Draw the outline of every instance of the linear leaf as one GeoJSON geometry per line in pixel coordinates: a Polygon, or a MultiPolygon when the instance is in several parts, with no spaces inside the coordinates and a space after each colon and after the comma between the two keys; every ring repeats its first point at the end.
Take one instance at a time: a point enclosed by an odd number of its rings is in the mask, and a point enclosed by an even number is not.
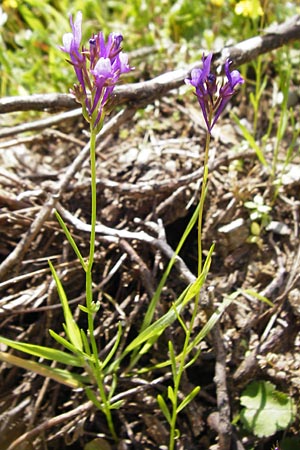
{"type": "Polygon", "coordinates": [[[55,339],[59,344],[63,346],[71,352],[75,354],[75,355],[78,354],[79,358],[81,354],[86,356],[84,357],[87,357],[87,355],[86,355],[81,352],[70,342],[66,339],[61,336],[54,331],[50,329],[49,328],[49,333],[51,337],[55,339]]]}
{"type": "Polygon", "coordinates": [[[169,385],[167,391],[168,389],[168,397],[172,404],[174,405],[176,402],[176,398],[175,393],[173,388],[169,385]]]}
{"type": "Polygon", "coordinates": [[[234,120],[240,128],[244,137],[255,152],[260,162],[267,168],[268,164],[260,147],[256,142],[254,138],[250,132],[248,130],[242,123],[234,113],[232,113],[232,116],[234,120]]]}
{"type": "Polygon", "coordinates": [[[66,295],[64,289],[60,280],[53,265],[49,260],[49,264],[52,274],[55,281],[62,306],[66,323],[68,337],[71,342],[78,350],[82,351],[83,347],[80,330],[74,319],[70,309],[66,295]]]}
{"type": "Polygon", "coordinates": [[[159,406],[169,424],[171,425],[172,420],[171,417],[169,410],[165,401],[163,397],[159,394],[158,393],[157,399],[159,406]]]}
{"type": "Polygon", "coordinates": [[[33,356],[40,357],[45,359],[59,362],[68,365],[76,366],[80,367],[82,365],[79,358],[74,355],[69,354],[60,350],[52,348],[40,346],[28,343],[17,342],[0,336],[0,342],[10,347],[23,352],[29,354],[33,356]]]}
{"type": "Polygon", "coordinates": [[[182,410],[193,400],[200,390],[200,386],[196,386],[191,392],[189,395],[185,397],[185,398],[178,407],[176,411],[178,413],[182,410]]]}
{"type": "Polygon", "coordinates": [[[52,379],[60,383],[72,388],[78,388],[83,386],[84,378],[62,369],[52,368],[37,362],[31,360],[27,360],[4,352],[0,352],[0,360],[13,365],[17,366],[21,368],[38,374],[44,377],[52,379]]]}
{"type": "Polygon", "coordinates": [[[77,246],[77,245],[72,236],[64,221],[58,212],[59,211],[55,211],[55,215],[58,221],[66,236],[68,241],[72,247],[80,262],[84,270],[86,271],[86,264],[77,246]]]}

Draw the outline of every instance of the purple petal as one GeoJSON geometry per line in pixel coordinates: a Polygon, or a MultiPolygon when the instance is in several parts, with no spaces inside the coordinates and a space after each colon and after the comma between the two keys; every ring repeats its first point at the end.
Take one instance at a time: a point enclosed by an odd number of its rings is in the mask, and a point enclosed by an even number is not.
{"type": "Polygon", "coordinates": [[[99,78],[108,78],[112,76],[113,75],[111,62],[109,58],[100,57],[94,68],[91,72],[95,77],[96,79],[99,78]]]}
{"type": "Polygon", "coordinates": [[[244,83],[244,80],[240,74],[241,73],[237,70],[234,70],[230,72],[230,68],[229,67],[232,62],[228,59],[227,59],[225,63],[225,73],[231,88],[233,90],[236,85],[244,83]]]}
{"type": "Polygon", "coordinates": [[[238,84],[243,84],[245,81],[238,70],[233,70],[231,73],[231,82],[233,87],[234,87],[238,84]]]}
{"type": "Polygon", "coordinates": [[[67,53],[70,53],[71,47],[71,45],[73,41],[73,34],[71,33],[65,33],[63,36],[63,46],[59,47],[62,48],[60,49],[67,53]]]}
{"type": "Polygon", "coordinates": [[[74,39],[74,44],[78,51],[81,43],[82,33],[81,29],[82,23],[82,12],[80,11],[78,11],[74,23],[71,15],[70,18],[70,22],[73,33],[74,39]]]}
{"type": "Polygon", "coordinates": [[[232,96],[226,96],[228,97],[223,97],[215,113],[213,121],[211,125],[211,130],[215,124],[220,116],[221,114],[224,110],[231,97],[232,96]]]}
{"type": "Polygon", "coordinates": [[[206,58],[203,54],[202,60],[203,62],[203,67],[202,71],[201,78],[203,82],[207,79],[210,73],[211,67],[211,62],[213,54],[211,53],[210,52],[206,58]]]}
{"type": "Polygon", "coordinates": [[[192,85],[193,86],[196,88],[198,87],[201,82],[202,78],[201,79],[202,69],[199,69],[195,68],[197,69],[192,69],[191,73],[190,78],[187,78],[184,80],[186,84],[192,85]]]}
{"type": "Polygon", "coordinates": [[[132,68],[130,66],[128,62],[128,55],[125,53],[121,52],[119,53],[120,67],[120,72],[122,73],[126,73],[130,71],[131,71],[132,68]]]}

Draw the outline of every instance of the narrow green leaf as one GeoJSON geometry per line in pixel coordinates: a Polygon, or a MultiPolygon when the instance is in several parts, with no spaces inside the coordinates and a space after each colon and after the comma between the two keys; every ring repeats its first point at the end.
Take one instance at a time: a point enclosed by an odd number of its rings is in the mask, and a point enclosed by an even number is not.
{"type": "Polygon", "coordinates": [[[275,306],[274,305],[268,298],[260,294],[254,290],[250,289],[241,289],[240,292],[243,293],[247,294],[267,304],[271,307],[275,306]]]}
{"type": "Polygon", "coordinates": [[[103,411],[104,411],[104,407],[103,403],[100,402],[93,391],[88,387],[86,387],[85,392],[89,400],[95,405],[98,410],[103,411]]]}
{"type": "Polygon", "coordinates": [[[91,313],[90,312],[89,310],[86,306],[82,305],[79,305],[79,309],[87,314],[91,313]]]}
{"type": "Polygon", "coordinates": [[[118,377],[116,373],[113,373],[112,376],[112,380],[110,388],[108,394],[108,399],[110,403],[111,399],[113,396],[118,384],[118,377]]]}
{"type": "Polygon", "coordinates": [[[110,404],[110,409],[115,409],[115,410],[119,409],[123,406],[124,402],[124,400],[119,400],[110,404]]]}
{"type": "Polygon", "coordinates": [[[176,396],[173,388],[169,385],[167,389],[168,391],[168,397],[172,404],[175,405],[176,403],[176,396]]]}
{"type": "Polygon", "coordinates": [[[28,343],[17,342],[0,336],[0,343],[7,345],[12,348],[30,355],[61,363],[66,365],[70,365],[80,367],[81,365],[80,358],[57,349],[46,347],[36,345],[28,343]]]}
{"type": "Polygon", "coordinates": [[[188,332],[188,330],[183,320],[179,314],[177,314],[176,308],[175,310],[175,314],[176,312],[177,319],[185,333],[186,335],[188,332]]]}
{"type": "Polygon", "coordinates": [[[196,386],[191,392],[188,396],[186,396],[184,400],[181,402],[176,411],[178,413],[182,410],[193,400],[200,390],[200,386],[196,386]]]}
{"type": "MultiPolygon", "coordinates": [[[[183,307],[199,293],[204,283],[210,268],[212,255],[214,249],[214,245],[212,245],[209,251],[204,264],[202,272],[198,278],[189,286],[184,290],[174,304],[166,314],[155,322],[145,330],[138,335],[125,349],[122,354],[118,359],[118,363],[126,355],[130,352],[133,351],[130,364],[130,368],[134,367],[141,356],[147,352],[158,338],[164,331],[166,327],[176,320],[182,308],[183,307]],[[146,341],[146,344],[141,348],[138,347],[146,341]],[[177,305],[179,309],[176,309],[177,305]]],[[[169,362],[163,363],[162,368],[169,364],[169,362]]],[[[158,367],[161,365],[155,365],[158,367]]]]}
{"type": "Polygon", "coordinates": [[[82,357],[81,356],[81,354],[83,358],[92,360],[93,359],[91,355],[86,354],[78,350],[74,345],[64,338],[56,333],[56,332],[50,329],[49,328],[49,333],[51,336],[53,338],[60,344],[70,351],[76,355],[78,355],[78,358],[82,357]]]}
{"type": "Polygon", "coordinates": [[[150,303],[148,308],[141,328],[141,332],[149,326],[152,321],[153,315],[162,290],[165,285],[167,279],[176,260],[176,258],[180,251],[183,245],[197,221],[199,213],[199,205],[198,205],[180,240],[172,258],[171,258],[155,293],[150,303]]]}
{"type": "Polygon", "coordinates": [[[77,246],[77,245],[72,236],[64,221],[58,212],[59,211],[55,211],[55,215],[60,225],[63,230],[66,237],[68,241],[72,247],[81,264],[81,265],[85,272],[87,268],[87,266],[77,246]]]}
{"type": "Polygon", "coordinates": [[[170,340],[168,343],[170,358],[171,365],[173,378],[175,381],[177,374],[177,367],[175,355],[173,343],[170,340]]]}
{"type": "Polygon", "coordinates": [[[115,353],[119,345],[120,340],[122,335],[122,326],[120,321],[118,324],[118,330],[116,340],[112,348],[106,357],[102,364],[102,368],[103,368],[108,364],[115,353]]]}
{"type": "Polygon", "coordinates": [[[49,367],[40,363],[31,360],[27,360],[4,352],[0,352],[0,360],[5,362],[16,366],[21,368],[38,374],[46,378],[50,378],[60,383],[72,388],[77,388],[82,387],[82,382],[84,379],[77,375],[65,370],[54,368],[49,367]]]}
{"type": "Polygon", "coordinates": [[[84,350],[87,355],[91,357],[91,351],[90,346],[86,333],[81,328],[81,337],[83,344],[84,350]]]}
{"type": "Polygon", "coordinates": [[[172,418],[171,420],[171,415],[168,408],[166,403],[163,397],[159,394],[158,393],[157,399],[159,406],[166,419],[171,426],[172,418]]]}
{"type": "Polygon", "coordinates": [[[52,275],[55,281],[62,306],[64,314],[65,322],[66,320],[67,335],[70,341],[78,350],[82,351],[83,345],[81,338],[81,332],[74,319],[71,312],[66,295],[60,280],[53,265],[49,260],[49,264],[51,271],[52,275]]]}
{"type": "Polygon", "coordinates": [[[255,152],[260,162],[267,168],[268,164],[259,145],[256,142],[254,138],[250,132],[248,130],[241,122],[238,118],[233,112],[232,116],[234,120],[240,128],[244,137],[255,152]]]}
{"type": "Polygon", "coordinates": [[[182,302],[178,306],[172,305],[169,311],[139,334],[126,348],[126,352],[130,352],[143,343],[147,341],[160,334],[177,319],[177,314],[179,314],[185,305],[195,296],[195,292],[199,292],[199,288],[194,287],[200,284],[198,278],[195,283],[188,288],[185,296],[182,302]]]}
{"type": "MultiPolygon", "coordinates": [[[[218,306],[209,319],[195,338],[188,347],[188,353],[198,345],[207,335],[215,325],[220,319],[225,310],[232,302],[236,295],[236,293],[235,293],[231,296],[229,296],[224,299],[222,303],[218,306]]],[[[180,354],[177,358],[181,356],[180,354]]]]}
{"type": "MultiPolygon", "coordinates": [[[[222,303],[214,312],[198,334],[193,341],[189,344],[186,355],[187,355],[193,350],[197,347],[197,346],[207,335],[220,318],[225,310],[231,303],[238,294],[236,291],[235,293],[225,298],[222,303]]],[[[170,360],[154,365],[156,369],[166,367],[170,365],[170,360]]],[[[176,356],[176,361],[180,361],[182,357],[182,352],[176,356]]],[[[188,367],[189,363],[185,366],[188,367]]]]}

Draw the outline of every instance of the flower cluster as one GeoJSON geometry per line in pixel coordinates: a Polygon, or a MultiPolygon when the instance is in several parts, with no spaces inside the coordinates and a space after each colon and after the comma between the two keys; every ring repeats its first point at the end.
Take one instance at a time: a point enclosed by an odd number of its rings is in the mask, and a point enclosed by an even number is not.
{"type": "Polygon", "coordinates": [[[259,16],[263,16],[264,12],[262,8],[259,0],[241,0],[235,5],[235,9],[234,10],[237,15],[241,15],[245,17],[249,17],[254,20],[258,18],[259,16]]]}
{"type": "Polygon", "coordinates": [[[128,72],[133,69],[128,65],[128,58],[126,54],[122,52],[121,44],[123,39],[122,35],[114,33],[110,34],[106,42],[102,32],[91,37],[89,41],[89,48],[81,47],[82,31],[81,32],[82,18],[82,13],[78,11],[74,23],[71,15],[70,21],[72,32],[64,34],[63,39],[63,46],[59,47],[65,52],[68,53],[70,58],[68,61],[73,65],[79,84],[74,85],[73,93],[78,102],[82,104],[84,117],[95,127],[101,127],[105,112],[104,109],[121,74],[128,72]]]}
{"type": "Polygon", "coordinates": [[[185,78],[185,83],[194,86],[196,91],[195,93],[198,99],[208,131],[210,132],[232,96],[235,92],[235,89],[237,85],[244,83],[244,80],[238,70],[229,71],[231,62],[228,59],[225,63],[225,73],[227,81],[222,83],[221,87],[218,87],[216,76],[211,71],[211,65],[212,55],[211,53],[206,57],[202,58],[203,65],[202,69],[192,69],[190,78],[185,78]]]}

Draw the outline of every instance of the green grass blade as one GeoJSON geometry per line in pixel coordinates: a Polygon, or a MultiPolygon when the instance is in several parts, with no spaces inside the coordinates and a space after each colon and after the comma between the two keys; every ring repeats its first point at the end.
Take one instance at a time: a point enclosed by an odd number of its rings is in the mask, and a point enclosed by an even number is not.
{"type": "Polygon", "coordinates": [[[159,394],[158,393],[157,399],[159,406],[169,424],[171,425],[172,422],[171,415],[168,408],[166,403],[163,397],[159,394]]]}
{"type": "Polygon", "coordinates": [[[38,357],[53,361],[56,361],[63,364],[68,365],[79,367],[82,365],[80,359],[74,355],[69,354],[60,350],[52,348],[40,346],[28,343],[17,342],[0,336],[0,343],[4,344],[19,351],[38,357]]]}
{"type": "Polygon", "coordinates": [[[78,350],[82,351],[83,347],[83,343],[81,337],[81,333],[79,328],[75,321],[71,312],[65,292],[61,282],[51,261],[49,261],[49,265],[51,270],[52,275],[55,281],[62,306],[64,314],[65,321],[66,323],[67,335],[70,341],[76,348],[78,350]]]}
{"type": "MultiPolygon", "coordinates": [[[[50,329],[49,328],[49,333],[52,338],[54,339],[61,345],[71,352],[76,355],[78,355],[78,359],[80,360],[81,356],[85,358],[86,359],[92,359],[90,355],[88,354],[86,354],[77,349],[73,344],[66,339],[61,336],[54,331],[50,329]]],[[[82,364],[83,363],[79,364],[82,365],[82,364]]]]}
{"type": "Polygon", "coordinates": [[[119,345],[120,340],[122,335],[122,326],[120,322],[119,321],[118,328],[117,337],[115,342],[112,348],[101,365],[102,369],[108,364],[115,353],[119,345]]]}
{"type": "Polygon", "coordinates": [[[52,379],[71,388],[78,388],[83,386],[83,382],[84,378],[62,369],[52,368],[47,366],[31,360],[27,360],[4,352],[0,352],[0,360],[5,362],[16,366],[21,368],[38,374],[44,377],[52,379]]]}
{"type": "Polygon", "coordinates": [[[200,386],[196,386],[186,398],[181,402],[176,411],[178,413],[182,410],[193,400],[200,390],[200,386]]]}
{"type": "Polygon", "coordinates": [[[183,234],[171,260],[170,260],[168,265],[158,286],[156,291],[150,303],[148,308],[142,325],[141,330],[142,331],[148,327],[152,321],[152,320],[156,306],[161,294],[161,292],[164,286],[178,255],[184,243],[194,226],[197,220],[199,213],[199,205],[198,205],[190,221],[183,234]]]}
{"type": "Polygon", "coordinates": [[[57,211],[55,211],[55,215],[61,227],[62,228],[67,239],[73,249],[81,264],[84,270],[86,271],[87,266],[81,254],[79,249],[78,249],[77,245],[72,236],[64,221],[60,215],[57,211]]]}
{"type": "Polygon", "coordinates": [[[268,164],[260,147],[256,142],[254,138],[250,132],[248,130],[241,122],[237,116],[233,113],[231,113],[232,116],[234,120],[239,127],[244,137],[251,147],[252,147],[256,154],[260,162],[267,168],[268,164]]]}

